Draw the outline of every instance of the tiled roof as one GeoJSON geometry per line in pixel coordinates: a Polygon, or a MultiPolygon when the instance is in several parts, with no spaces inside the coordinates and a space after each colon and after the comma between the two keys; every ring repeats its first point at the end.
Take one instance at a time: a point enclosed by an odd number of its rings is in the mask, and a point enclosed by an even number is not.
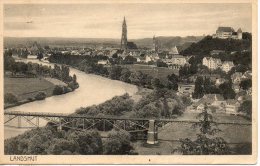
{"type": "Polygon", "coordinates": [[[217,31],[224,32],[234,32],[234,29],[231,27],[218,27],[217,31]]]}
{"type": "Polygon", "coordinates": [[[224,100],[223,96],[222,96],[219,94],[205,94],[203,97],[203,98],[208,99],[216,100],[220,101],[224,100]]]}
{"type": "Polygon", "coordinates": [[[233,62],[231,61],[225,61],[224,60],[223,65],[227,65],[234,66],[233,62]]]}

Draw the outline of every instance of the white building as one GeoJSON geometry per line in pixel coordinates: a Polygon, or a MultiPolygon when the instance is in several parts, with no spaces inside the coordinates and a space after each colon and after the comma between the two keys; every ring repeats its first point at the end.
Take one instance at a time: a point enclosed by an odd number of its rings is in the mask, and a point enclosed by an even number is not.
{"type": "Polygon", "coordinates": [[[169,52],[170,55],[178,55],[179,53],[179,52],[176,46],[175,46],[171,48],[169,52]]]}
{"type": "Polygon", "coordinates": [[[107,60],[99,60],[97,64],[106,65],[108,65],[110,62],[107,60]]]}
{"type": "Polygon", "coordinates": [[[235,115],[239,113],[237,112],[239,107],[240,107],[240,102],[236,100],[230,99],[226,101],[226,107],[225,105],[226,113],[229,114],[235,114],[235,115]]]}
{"type": "Polygon", "coordinates": [[[222,65],[221,69],[227,73],[228,72],[234,67],[234,65],[232,61],[224,61],[222,65]]]}
{"type": "Polygon", "coordinates": [[[181,55],[176,55],[172,57],[172,64],[177,65],[183,66],[188,63],[187,60],[187,58],[181,55]]]}
{"type": "Polygon", "coordinates": [[[203,65],[208,67],[210,70],[214,70],[220,67],[221,67],[221,60],[219,59],[214,58],[210,57],[204,57],[202,61],[202,63],[203,65]]]}
{"type": "Polygon", "coordinates": [[[237,31],[237,32],[231,27],[218,27],[217,31],[216,29],[216,34],[213,35],[213,38],[227,39],[229,38],[241,40],[242,38],[242,31],[240,27],[237,31]]]}
{"type": "Polygon", "coordinates": [[[161,58],[157,55],[159,54],[152,54],[150,55],[146,55],[145,58],[145,62],[147,63],[151,61],[154,61],[155,62],[161,58]]]}

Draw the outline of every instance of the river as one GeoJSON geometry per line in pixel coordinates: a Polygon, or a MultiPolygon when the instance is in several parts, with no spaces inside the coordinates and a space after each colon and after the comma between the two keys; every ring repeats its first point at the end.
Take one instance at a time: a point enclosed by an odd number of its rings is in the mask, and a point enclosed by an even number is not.
{"type": "MultiPolygon", "coordinates": [[[[34,112],[40,112],[63,113],[73,113],[77,108],[84,107],[102,103],[110,99],[115,96],[122,95],[127,92],[130,96],[134,96],[138,90],[136,86],[119,81],[110,79],[95,75],[91,74],[87,74],[74,68],[70,68],[70,75],[76,74],[77,78],[77,82],[79,83],[79,88],[72,92],[62,95],[49,97],[44,100],[40,101],[36,101],[18,106],[11,108],[5,110],[7,111],[11,111],[34,112]]],[[[8,127],[4,127],[4,137],[5,139],[13,137],[23,133],[29,129],[20,129],[8,127]]],[[[41,63],[45,65],[53,66],[53,64],[39,62],[38,60],[22,60],[29,63],[29,61],[34,62],[41,63]]],[[[41,123],[42,126],[46,124],[41,123]]]]}

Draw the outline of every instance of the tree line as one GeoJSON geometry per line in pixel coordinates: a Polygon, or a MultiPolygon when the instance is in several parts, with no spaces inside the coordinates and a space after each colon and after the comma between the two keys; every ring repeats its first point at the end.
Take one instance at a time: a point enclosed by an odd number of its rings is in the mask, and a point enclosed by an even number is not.
{"type": "Polygon", "coordinates": [[[133,149],[130,141],[130,137],[128,133],[121,131],[117,131],[113,130],[108,134],[108,138],[102,139],[99,133],[95,130],[87,130],[77,131],[73,130],[65,131],[58,131],[50,125],[45,127],[39,128],[28,131],[23,134],[13,138],[5,140],[4,153],[8,155],[103,155],[122,155],[126,154],[130,155],[137,154],[133,149]]]}
{"type": "Polygon", "coordinates": [[[177,76],[173,74],[168,77],[168,79],[167,83],[162,83],[162,81],[157,78],[151,76],[140,71],[132,71],[127,68],[123,67],[119,65],[113,65],[110,67],[105,67],[101,64],[97,64],[98,61],[106,58],[106,56],[93,56],[95,57],[87,56],[77,56],[66,54],[68,55],[58,54],[54,54],[50,56],[50,62],[55,63],[70,65],[86,73],[90,73],[103,76],[114,80],[119,80],[124,82],[133,84],[138,86],[152,89],[160,87],[164,87],[170,89],[176,90],[178,89],[178,85],[176,80],[177,76]]]}

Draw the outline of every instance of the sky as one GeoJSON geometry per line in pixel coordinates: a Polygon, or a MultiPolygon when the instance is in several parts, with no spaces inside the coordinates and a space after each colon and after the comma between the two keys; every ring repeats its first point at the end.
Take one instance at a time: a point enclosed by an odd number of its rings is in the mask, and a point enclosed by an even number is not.
{"type": "Polygon", "coordinates": [[[212,35],[216,30],[218,26],[228,26],[233,27],[236,31],[239,27],[243,31],[252,32],[251,11],[252,11],[251,4],[164,4],[147,4],[135,3],[127,4],[111,3],[109,4],[22,4],[4,4],[4,36],[15,37],[62,37],[85,38],[112,38],[117,39],[121,38],[122,25],[123,17],[126,17],[128,36],[129,39],[150,38],[154,35],[159,36],[191,36],[212,35]]]}

